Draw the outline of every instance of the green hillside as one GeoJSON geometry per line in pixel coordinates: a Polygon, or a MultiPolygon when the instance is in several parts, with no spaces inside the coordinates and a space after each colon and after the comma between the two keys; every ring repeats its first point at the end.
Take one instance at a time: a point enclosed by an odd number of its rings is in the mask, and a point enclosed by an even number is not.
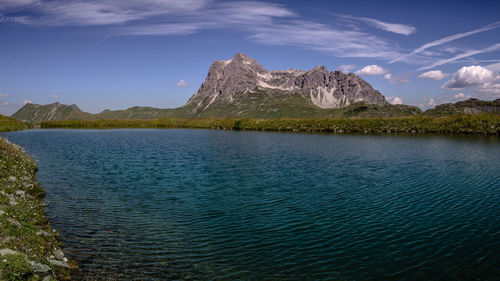
{"type": "Polygon", "coordinates": [[[471,98],[467,100],[458,102],[453,104],[449,103],[439,105],[432,109],[425,111],[424,115],[435,116],[447,116],[455,114],[491,114],[500,115],[500,98],[492,101],[485,101],[471,98]]]}
{"type": "Polygon", "coordinates": [[[79,108],[75,105],[67,105],[61,104],[56,102],[56,103],[45,105],[40,105],[28,103],[23,107],[11,116],[16,119],[24,122],[37,123],[44,121],[53,120],[87,120],[95,118],[90,113],[84,112],[79,108]]]}
{"type": "Polygon", "coordinates": [[[26,129],[30,126],[29,125],[25,123],[19,121],[13,118],[0,115],[0,132],[11,131],[26,129]]]}

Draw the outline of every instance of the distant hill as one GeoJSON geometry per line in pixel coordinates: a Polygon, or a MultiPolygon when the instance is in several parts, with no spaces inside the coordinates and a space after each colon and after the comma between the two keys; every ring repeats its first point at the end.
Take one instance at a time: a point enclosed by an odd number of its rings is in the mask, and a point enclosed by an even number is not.
{"type": "Polygon", "coordinates": [[[0,115],[0,132],[11,131],[19,130],[28,128],[28,124],[20,122],[20,121],[13,118],[0,115]]]}
{"type": "Polygon", "coordinates": [[[448,103],[439,105],[432,109],[427,110],[424,114],[426,115],[438,117],[442,116],[446,116],[454,114],[479,114],[484,113],[491,114],[500,115],[500,98],[492,101],[485,101],[477,99],[472,98],[467,100],[454,103],[448,103]]]}
{"type": "Polygon", "coordinates": [[[66,105],[56,102],[56,103],[45,105],[41,105],[29,103],[23,107],[11,116],[16,119],[24,122],[37,123],[44,121],[57,120],[88,120],[94,118],[92,114],[84,112],[75,104],[71,105],[66,105]]]}

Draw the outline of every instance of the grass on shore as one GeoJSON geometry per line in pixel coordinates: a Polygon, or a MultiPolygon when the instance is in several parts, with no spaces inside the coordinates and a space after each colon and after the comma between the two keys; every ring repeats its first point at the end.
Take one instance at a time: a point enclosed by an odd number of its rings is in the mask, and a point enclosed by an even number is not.
{"type": "Polygon", "coordinates": [[[446,117],[437,118],[425,116],[379,118],[346,118],[324,119],[252,119],[248,118],[242,119],[227,118],[223,119],[184,119],[120,120],[116,119],[55,121],[41,122],[41,128],[74,128],[97,129],[128,128],[194,128],[238,130],[280,131],[303,132],[339,133],[391,133],[395,132],[416,133],[465,134],[500,135],[500,116],[490,115],[455,115],[446,117]]]}
{"type": "Polygon", "coordinates": [[[37,170],[36,162],[30,157],[18,146],[9,142],[5,138],[0,138],[0,280],[70,280],[70,270],[76,266],[67,262],[61,249],[61,243],[57,240],[58,235],[51,227],[44,211],[43,197],[45,193],[36,180],[35,174],[37,170]]]}

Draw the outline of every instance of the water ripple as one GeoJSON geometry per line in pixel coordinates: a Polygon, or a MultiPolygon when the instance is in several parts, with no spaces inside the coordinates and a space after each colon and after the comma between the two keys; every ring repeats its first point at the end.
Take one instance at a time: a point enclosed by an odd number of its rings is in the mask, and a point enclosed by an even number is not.
{"type": "Polygon", "coordinates": [[[496,138],[340,136],[191,130],[45,130],[9,133],[8,138],[24,146],[39,162],[39,178],[47,191],[47,212],[55,228],[60,231],[68,257],[79,260],[81,268],[78,280],[500,280],[500,141],[496,138]]]}

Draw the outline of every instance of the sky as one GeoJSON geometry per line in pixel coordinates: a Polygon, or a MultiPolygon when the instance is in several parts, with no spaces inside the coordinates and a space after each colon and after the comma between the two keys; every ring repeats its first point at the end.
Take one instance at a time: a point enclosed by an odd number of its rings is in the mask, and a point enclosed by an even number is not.
{"type": "Polygon", "coordinates": [[[389,102],[413,105],[426,109],[442,103],[460,101],[471,97],[489,100],[500,98],[500,1],[381,1],[324,1],[314,0],[302,1],[144,0],[0,0],[0,114],[11,115],[26,103],[46,104],[56,102],[78,105],[84,111],[96,113],[106,109],[123,109],[135,106],[170,108],[181,106],[197,91],[214,61],[231,59],[237,52],[248,54],[269,70],[294,68],[308,70],[322,64],[331,71],[339,70],[358,74],[384,95],[389,102]]]}

